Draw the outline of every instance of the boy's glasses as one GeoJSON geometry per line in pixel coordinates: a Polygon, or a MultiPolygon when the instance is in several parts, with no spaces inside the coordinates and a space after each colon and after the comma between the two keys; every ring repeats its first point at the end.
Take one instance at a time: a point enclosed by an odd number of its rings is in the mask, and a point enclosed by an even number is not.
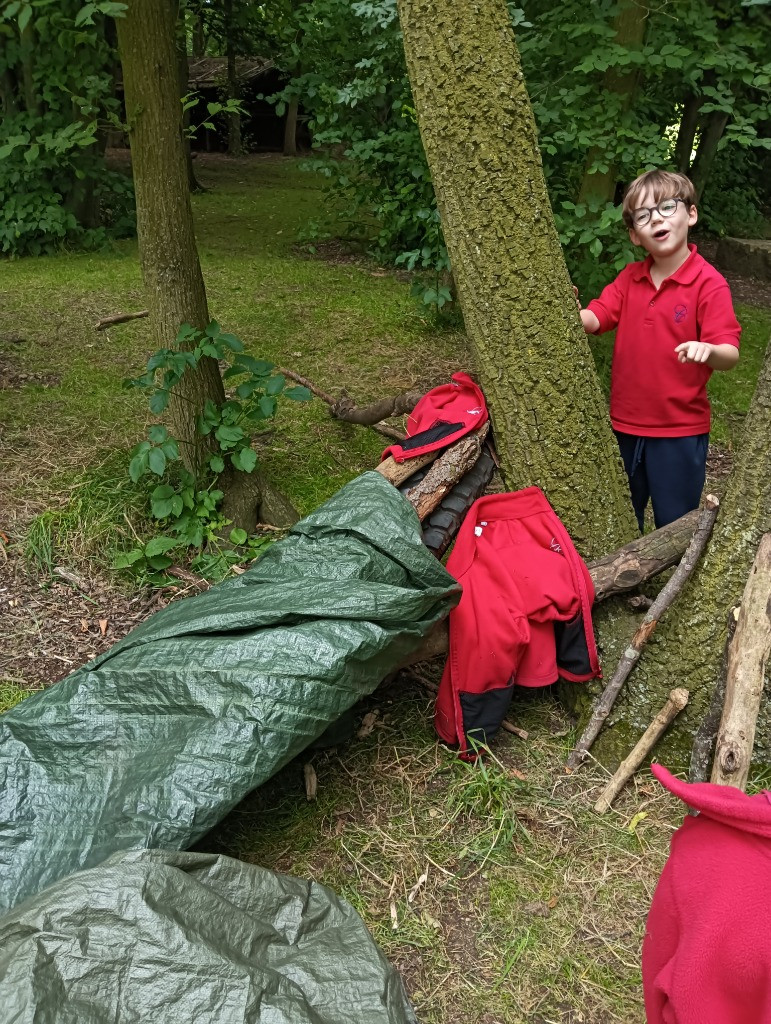
{"type": "Polygon", "coordinates": [[[653,212],[658,212],[662,217],[667,218],[672,217],[675,213],[677,209],[677,204],[681,202],[685,205],[685,201],[679,198],[671,198],[663,200],[656,205],[650,208],[638,208],[632,212],[632,220],[635,227],[641,227],[646,225],[650,220],[653,212]]]}

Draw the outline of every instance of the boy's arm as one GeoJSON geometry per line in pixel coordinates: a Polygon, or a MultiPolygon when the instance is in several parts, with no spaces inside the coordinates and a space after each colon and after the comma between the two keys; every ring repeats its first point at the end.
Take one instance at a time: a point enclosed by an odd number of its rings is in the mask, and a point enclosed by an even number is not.
{"type": "Polygon", "coordinates": [[[731,370],[739,360],[739,341],[741,329],[734,312],[728,285],[724,283],[708,290],[699,297],[697,320],[699,327],[699,340],[686,341],[674,348],[680,363],[696,363],[705,364],[714,370],[731,370]]]}
{"type": "Polygon", "coordinates": [[[588,334],[593,334],[597,333],[600,327],[600,322],[596,315],[589,309],[580,309],[580,317],[584,331],[588,334]]]}
{"type": "MultiPolygon", "coordinates": [[[[581,322],[585,332],[589,334],[604,333],[616,327],[620,317],[626,292],[627,274],[626,269],[612,282],[604,288],[598,299],[592,299],[587,309],[582,309],[578,302],[581,322]]],[[[577,303],[578,297],[576,292],[577,303]]]]}

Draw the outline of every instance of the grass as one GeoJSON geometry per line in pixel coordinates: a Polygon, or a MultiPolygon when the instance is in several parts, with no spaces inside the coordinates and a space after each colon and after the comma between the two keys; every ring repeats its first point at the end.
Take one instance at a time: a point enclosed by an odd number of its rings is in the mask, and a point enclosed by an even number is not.
{"type": "Polygon", "coordinates": [[[406,977],[422,1024],[550,1022],[642,1022],[639,948],[652,885],[665,857],[672,829],[682,814],[675,801],[650,782],[623,795],[613,813],[600,819],[590,808],[605,777],[590,770],[577,780],[562,775],[561,767],[573,736],[556,701],[525,695],[513,713],[532,738],[525,742],[505,735],[497,743],[494,757],[473,769],[436,744],[431,723],[432,705],[406,675],[373,697],[361,711],[378,708],[380,729],[335,751],[309,754],[319,779],[318,802],[305,801],[301,766],[295,763],[237,808],[218,831],[201,844],[281,871],[322,881],[349,899],[363,915],[380,946],[406,977]],[[644,815],[630,832],[630,822],[642,806],[644,815]]]}
{"type": "MultiPolygon", "coordinates": [[[[524,742],[506,735],[495,746],[495,758],[472,768],[435,743],[430,702],[414,679],[404,674],[361,708],[381,712],[373,734],[332,751],[307,753],[320,779],[318,800],[305,800],[301,765],[294,763],[240,805],[200,846],[326,883],[355,904],[386,954],[405,975],[422,1024],[606,1024],[643,1022],[638,955],[645,915],[681,806],[645,776],[638,776],[606,817],[597,817],[590,808],[605,778],[597,767],[567,778],[561,767],[574,738],[562,710],[548,695],[523,694],[512,715],[532,736],[524,742]]],[[[0,336],[0,365],[19,375],[18,387],[0,391],[5,467],[0,480],[0,507],[9,511],[1,527],[43,577],[62,561],[105,568],[115,547],[145,529],[138,491],[127,482],[128,452],[149,420],[140,395],[122,390],[121,379],[135,375],[155,347],[146,319],[133,321],[97,335],[92,326],[102,315],[144,307],[135,244],[126,241],[105,252],[22,260],[4,265],[4,327],[22,341],[0,336]]],[[[330,392],[345,388],[360,401],[441,380],[471,361],[460,331],[439,329],[409,296],[409,286],[366,262],[330,262],[310,257],[295,245],[296,232],[322,203],[316,183],[284,160],[202,160],[198,175],[214,189],[194,199],[199,245],[212,315],[246,342],[249,352],[295,370],[330,392]]],[[[320,401],[281,409],[261,456],[270,475],[305,514],[378,458],[384,443],[372,432],[331,420],[320,401]]],[[[744,353],[738,370],[712,377],[717,439],[731,445],[747,407],[771,324],[768,311],[741,309],[744,353]]],[[[0,711],[22,699],[25,682],[0,675],[0,711]]],[[[602,338],[594,351],[606,380],[610,338],[602,338]]]]}

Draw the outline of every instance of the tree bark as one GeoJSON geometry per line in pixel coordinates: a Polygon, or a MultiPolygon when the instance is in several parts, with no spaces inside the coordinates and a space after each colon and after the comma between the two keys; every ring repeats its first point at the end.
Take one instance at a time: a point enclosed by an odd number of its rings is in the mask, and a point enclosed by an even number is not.
{"type": "Polygon", "coordinates": [[[543,489],[582,553],[593,555],[618,547],[636,533],[625,479],[586,339],[579,318],[547,196],[533,117],[504,0],[398,0],[407,64],[423,143],[431,172],[465,323],[491,413],[502,472],[511,490],[536,484],[543,489]]]}
{"type": "Polygon", "coordinates": [[[699,113],[703,99],[690,91],[685,100],[674,155],[674,160],[677,172],[688,174],[690,167],[696,132],[698,127],[699,113]]]}
{"type": "MultiPolygon", "coordinates": [[[[662,759],[669,758],[672,766],[687,767],[690,743],[708,708],[726,640],[729,609],[739,604],[761,536],[771,530],[771,446],[768,439],[771,420],[771,349],[769,345],[745,423],[743,438],[721,504],[721,510],[707,551],[672,614],[662,623],[636,670],[635,685],[627,689],[617,703],[605,729],[595,745],[595,755],[606,763],[615,762],[621,749],[628,749],[629,730],[637,730],[650,720],[664,693],[668,692],[673,678],[685,682],[692,696],[678,727],[663,742],[662,759]]],[[[760,761],[771,762],[771,708],[767,705],[760,710],[754,755],[760,761]]]]}
{"type": "Polygon", "coordinates": [[[720,724],[711,779],[712,783],[732,786],[745,790],[752,756],[757,719],[762,699],[766,668],[771,650],[771,534],[765,534],[760,543],[744,592],[735,633],[729,650],[724,709],[720,724]]]}
{"type": "Polygon", "coordinates": [[[729,114],[718,111],[713,111],[708,116],[701,129],[700,139],[690,172],[690,177],[695,189],[697,203],[699,202],[707,182],[718,148],[719,144],[729,120],[729,114]]]}
{"type": "MultiPolygon", "coordinates": [[[[235,40],[235,30],[233,14],[233,0],[225,0],[224,8],[226,31],[227,85],[227,96],[228,100],[240,98],[240,85],[237,72],[235,40]]],[[[228,155],[235,157],[242,156],[241,117],[237,112],[227,114],[228,148],[228,155]]]]}
{"type": "MultiPolygon", "coordinates": [[[[140,259],[156,348],[175,348],[178,328],[185,321],[202,330],[209,321],[206,293],[196,246],[188,186],[177,71],[173,4],[146,0],[131,0],[123,17],[116,19],[122,67],[136,197],[140,259]]],[[[196,432],[196,416],[208,397],[218,405],[224,401],[224,390],[217,362],[206,357],[196,370],[185,373],[168,406],[171,433],[181,442],[181,455],[187,467],[197,472],[208,451],[206,441],[196,432]]]]}
{"type": "MultiPolygon", "coordinates": [[[[617,178],[617,166],[611,161],[603,160],[606,155],[604,148],[593,148],[588,154],[579,194],[579,202],[592,202],[605,203],[614,201],[617,178]],[[607,171],[591,170],[600,161],[607,164],[607,171]]],[[[637,87],[640,69],[631,64],[625,72],[616,67],[608,68],[603,78],[602,92],[614,101],[611,105],[616,119],[631,107],[637,87]]],[[[626,2],[612,22],[615,33],[615,43],[628,48],[643,44],[648,20],[648,10],[636,2],[626,2]]]]}
{"type": "Polygon", "coordinates": [[[299,103],[299,96],[294,95],[290,100],[287,106],[286,112],[283,147],[283,155],[289,157],[297,157],[297,126],[299,103]]]}

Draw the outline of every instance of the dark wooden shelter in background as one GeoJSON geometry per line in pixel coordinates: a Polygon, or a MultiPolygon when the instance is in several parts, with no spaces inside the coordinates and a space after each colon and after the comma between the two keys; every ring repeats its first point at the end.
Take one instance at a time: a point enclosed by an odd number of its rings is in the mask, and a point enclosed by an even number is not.
{"type": "MultiPolygon", "coordinates": [[[[240,57],[235,60],[240,86],[241,100],[245,113],[240,124],[245,152],[281,152],[283,148],[285,116],[277,116],[275,106],[263,98],[274,94],[286,85],[287,75],[276,67],[272,59],[263,57],[240,57]]],[[[191,123],[198,124],[206,118],[206,104],[226,99],[227,57],[199,57],[189,56],[188,92],[199,94],[201,103],[190,111],[191,123]]],[[[200,128],[190,145],[194,151],[211,152],[227,152],[227,128],[224,116],[217,115],[211,119],[215,129],[200,128]]],[[[302,113],[298,119],[298,143],[301,148],[310,148],[310,138],[302,113]]],[[[123,100],[122,74],[119,69],[116,84],[119,99],[123,100]]],[[[122,145],[118,139],[110,139],[110,145],[122,145]]]]}

